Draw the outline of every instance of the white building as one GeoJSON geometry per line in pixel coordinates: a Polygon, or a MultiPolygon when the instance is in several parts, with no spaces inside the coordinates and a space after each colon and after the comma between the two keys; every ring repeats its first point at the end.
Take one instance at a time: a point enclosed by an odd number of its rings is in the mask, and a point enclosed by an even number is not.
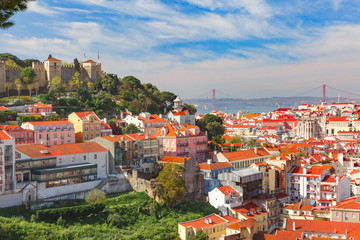
{"type": "Polygon", "coordinates": [[[4,193],[15,189],[16,184],[15,183],[15,139],[12,139],[10,135],[9,135],[4,131],[0,131],[0,195],[4,193]]]}
{"type": "Polygon", "coordinates": [[[218,187],[214,189],[208,193],[209,199],[209,203],[213,206],[221,211],[224,215],[229,214],[229,209],[235,207],[242,205],[242,199],[239,192],[234,189],[233,187],[229,186],[221,186],[223,187],[218,187]]]}
{"type": "Polygon", "coordinates": [[[161,128],[165,126],[168,122],[166,119],[162,118],[155,114],[151,114],[147,112],[143,112],[144,113],[140,113],[138,116],[132,115],[127,115],[124,119],[126,125],[133,124],[134,124],[146,135],[152,135],[158,132],[159,128],[161,128]]]}

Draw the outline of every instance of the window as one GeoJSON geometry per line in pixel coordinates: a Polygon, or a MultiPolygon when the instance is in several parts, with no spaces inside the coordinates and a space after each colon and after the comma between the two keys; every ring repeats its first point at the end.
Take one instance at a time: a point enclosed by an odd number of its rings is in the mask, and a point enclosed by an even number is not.
{"type": "Polygon", "coordinates": [[[86,160],[86,155],[85,156],[84,154],[83,159],[86,160]]]}
{"type": "Polygon", "coordinates": [[[62,158],[59,158],[59,163],[62,163],[62,158]]]}
{"type": "Polygon", "coordinates": [[[355,213],[352,213],[352,218],[355,218],[355,213]]]}
{"type": "Polygon", "coordinates": [[[94,159],[97,159],[97,154],[94,154],[94,159]]]}
{"type": "Polygon", "coordinates": [[[39,134],[39,139],[42,139],[42,134],[39,134]]]}
{"type": "Polygon", "coordinates": [[[74,162],[75,158],[73,156],[72,158],[72,162],[74,162]]]}
{"type": "Polygon", "coordinates": [[[348,213],[345,213],[345,220],[348,220],[348,213]]]}
{"type": "Polygon", "coordinates": [[[57,133],[54,133],[54,138],[57,138],[57,133]]]}
{"type": "Polygon", "coordinates": [[[71,132],[68,132],[68,137],[71,137],[71,132]]]}

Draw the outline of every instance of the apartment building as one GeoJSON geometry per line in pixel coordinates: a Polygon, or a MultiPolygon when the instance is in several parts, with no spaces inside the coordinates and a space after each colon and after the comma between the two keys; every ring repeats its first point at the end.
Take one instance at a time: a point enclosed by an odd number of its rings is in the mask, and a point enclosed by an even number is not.
{"type": "Polygon", "coordinates": [[[75,143],[75,134],[74,127],[72,123],[66,120],[60,120],[56,121],[38,121],[26,122],[21,125],[22,129],[31,130],[34,132],[34,143],[40,143],[46,146],[75,143]]]}
{"type": "Polygon", "coordinates": [[[16,185],[15,178],[15,140],[8,134],[4,131],[0,130],[0,195],[15,189],[16,185]]]}
{"type": "Polygon", "coordinates": [[[100,136],[101,136],[101,121],[99,117],[93,112],[72,112],[68,117],[68,121],[69,121],[74,124],[76,142],[84,142],[100,136]]]}
{"type": "Polygon", "coordinates": [[[207,144],[207,135],[201,132],[199,127],[187,124],[168,124],[161,128],[159,132],[153,135],[153,136],[158,138],[160,142],[163,146],[164,155],[170,156],[174,156],[193,157],[197,160],[206,160],[207,144]]]}
{"type": "Polygon", "coordinates": [[[127,125],[131,124],[131,123],[136,125],[145,135],[152,135],[157,133],[159,129],[160,128],[164,127],[168,122],[166,119],[162,118],[155,114],[151,114],[147,112],[142,112],[144,113],[140,113],[138,116],[132,115],[127,115],[124,119],[124,120],[127,125]]]}

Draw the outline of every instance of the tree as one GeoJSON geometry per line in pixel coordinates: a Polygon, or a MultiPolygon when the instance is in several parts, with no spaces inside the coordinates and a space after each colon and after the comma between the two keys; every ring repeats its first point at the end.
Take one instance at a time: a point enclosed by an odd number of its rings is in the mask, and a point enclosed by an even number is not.
{"type": "Polygon", "coordinates": [[[179,164],[169,163],[161,170],[157,178],[157,181],[161,182],[160,196],[169,206],[173,206],[177,202],[183,200],[187,190],[184,179],[183,175],[185,174],[185,168],[179,164]]]}
{"type": "Polygon", "coordinates": [[[75,86],[76,89],[83,85],[83,83],[84,82],[80,81],[80,74],[78,71],[76,71],[73,76],[71,81],[70,79],[70,85],[72,90],[75,86]]]}
{"type": "Polygon", "coordinates": [[[182,110],[188,110],[190,113],[195,114],[197,111],[196,107],[193,105],[184,103],[184,109],[182,110]]]}
{"type": "Polygon", "coordinates": [[[40,87],[39,77],[38,79],[37,76],[34,80],[33,86],[34,86],[36,92],[36,96],[38,96],[38,91],[40,87]]]}
{"type": "Polygon", "coordinates": [[[94,85],[93,82],[89,81],[88,80],[87,85],[88,89],[91,90],[92,90],[94,85]]]}
{"type": "Polygon", "coordinates": [[[118,93],[118,88],[120,84],[120,81],[116,74],[107,74],[101,81],[102,89],[108,92],[113,95],[117,95],[118,93]]]}
{"type": "Polygon", "coordinates": [[[77,72],[80,72],[80,64],[77,58],[75,58],[74,61],[74,67],[77,72]]]}
{"type": "Polygon", "coordinates": [[[86,202],[91,204],[98,203],[106,201],[106,197],[104,193],[100,190],[96,188],[93,188],[89,193],[86,199],[86,202]]]}
{"type": "Polygon", "coordinates": [[[27,84],[27,87],[29,91],[29,95],[31,99],[32,94],[32,90],[34,87],[35,86],[31,83],[32,84],[27,84]]]}
{"type": "Polygon", "coordinates": [[[17,64],[14,60],[10,59],[9,59],[5,61],[5,68],[8,69],[22,69],[22,67],[17,64]]]}
{"type": "Polygon", "coordinates": [[[29,84],[31,84],[36,76],[36,74],[33,68],[31,67],[25,67],[21,72],[20,77],[20,81],[21,79],[22,83],[29,84]]]}
{"type": "Polygon", "coordinates": [[[15,24],[11,21],[9,21],[10,17],[14,15],[14,13],[21,11],[25,11],[27,8],[27,2],[32,1],[34,0],[4,0],[0,2],[0,27],[1,29],[5,29],[10,27],[14,25],[15,24]]]}
{"type": "Polygon", "coordinates": [[[124,134],[132,134],[141,132],[140,130],[135,124],[131,123],[123,129],[124,134]]]}
{"type": "Polygon", "coordinates": [[[243,138],[239,136],[233,136],[230,140],[229,142],[232,143],[236,143],[241,144],[243,142],[243,138]]]}
{"type": "Polygon", "coordinates": [[[32,63],[34,62],[38,62],[36,63],[41,62],[37,59],[27,59],[23,60],[25,67],[32,67],[32,63]]]}
{"type": "Polygon", "coordinates": [[[209,139],[212,139],[213,136],[222,136],[225,132],[225,127],[221,124],[218,122],[209,122],[206,126],[206,131],[207,129],[209,139]]]}
{"type": "Polygon", "coordinates": [[[196,233],[195,238],[197,240],[208,240],[209,238],[209,236],[205,233],[206,232],[200,231],[196,233]]]}
{"type": "Polygon", "coordinates": [[[66,90],[64,84],[62,84],[62,79],[60,77],[56,76],[51,81],[51,85],[49,91],[49,95],[50,93],[52,94],[56,97],[54,98],[59,98],[63,96],[66,92],[66,90]]]}
{"type": "Polygon", "coordinates": [[[18,94],[18,98],[20,98],[20,94],[22,86],[22,83],[20,79],[16,79],[15,82],[15,84],[17,88],[18,94]]]}
{"type": "Polygon", "coordinates": [[[12,87],[12,83],[10,82],[6,82],[5,85],[6,91],[7,89],[8,97],[9,97],[10,88],[12,87]]]}
{"type": "MultiPolygon", "coordinates": [[[[221,124],[223,123],[222,119],[219,117],[213,114],[206,114],[203,119],[199,124],[199,126],[201,130],[201,131],[205,132],[207,130],[206,127],[209,124],[207,123],[213,122],[217,122],[221,124]]],[[[211,137],[208,138],[211,139],[211,137]]]]}

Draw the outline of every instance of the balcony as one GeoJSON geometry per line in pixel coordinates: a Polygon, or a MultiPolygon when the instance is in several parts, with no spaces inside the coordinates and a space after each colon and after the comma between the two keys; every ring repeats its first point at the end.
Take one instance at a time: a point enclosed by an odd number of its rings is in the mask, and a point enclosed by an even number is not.
{"type": "Polygon", "coordinates": [[[187,146],[190,144],[187,142],[183,142],[185,143],[177,143],[177,145],[178,147],[183,146],[187,146]]]}
{"type": "Polygon", "coordinates": [[[182,152],[177,154],[181,156],[184,155],[188,155],[189,154],[188,150],[187,152],[182,152]]]}
{"type": "Polygon", "coordinates": [[[198,150],[197,153],[205,153],[209,151],[206,149],[202,150],[198,150]]]}
{"type": "Polygon", "coordinates": [[[205,141],[200,141],[196,142],[196,144],[207,144],[207,142],[205,141]]]}

